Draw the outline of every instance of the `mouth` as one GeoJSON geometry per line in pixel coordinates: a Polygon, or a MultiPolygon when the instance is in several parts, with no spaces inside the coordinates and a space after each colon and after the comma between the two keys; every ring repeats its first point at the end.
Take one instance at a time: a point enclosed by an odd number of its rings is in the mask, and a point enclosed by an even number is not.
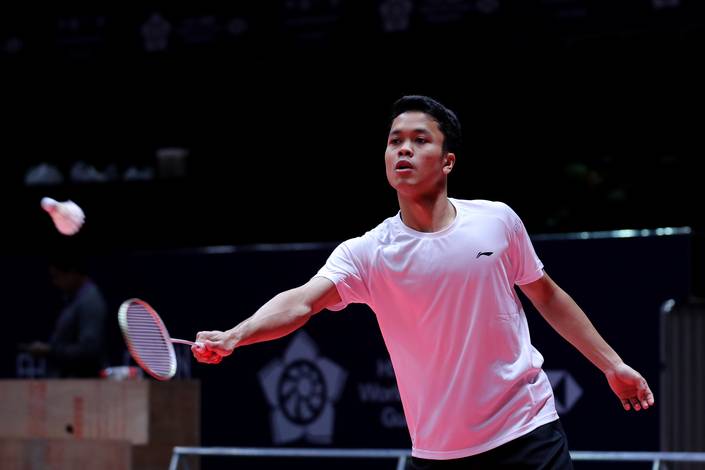
{"type": "Polygon", "coordinates": [[[395,168],[396,171],[400,171],[411,170],[413,169],[413,165],[409,162],[405,160],[401,160],[396,163],[395,168]]]}

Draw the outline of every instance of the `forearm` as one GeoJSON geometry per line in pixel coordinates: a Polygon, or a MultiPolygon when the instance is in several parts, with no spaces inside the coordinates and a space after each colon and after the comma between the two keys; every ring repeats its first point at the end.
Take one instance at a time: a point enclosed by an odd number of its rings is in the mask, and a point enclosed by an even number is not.
{"type": "Polygon", "coordinates": [[[305,301],[305,297],[298,288],[278,294],[265,304],[254,314],[227,332],[234,341],[235,347],[276,339],[291,333],[305,324],[314,312],[310,305],[305,301]]]}
{"type": "Polygon", "coordinates": [[[559,334],[576,348],[590,361],[603,372],[608,372],[623,362],[618,355],[601,336],[597,331],[581,308],[577,304],[564,290],[558,289],[556,293],[543,304],[535,306],[546,320],[559,334]]]}

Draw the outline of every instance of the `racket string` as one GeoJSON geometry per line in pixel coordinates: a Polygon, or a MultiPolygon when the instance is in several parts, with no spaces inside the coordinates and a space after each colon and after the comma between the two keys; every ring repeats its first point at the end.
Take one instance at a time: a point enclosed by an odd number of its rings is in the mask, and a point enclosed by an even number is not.
{"type": "Polygon", "coordinates": [[[158,378],[169,378],[173,375],[175,368],[175,359],[170,342],[165,336],[166,330],[158,317],[142,305],[138,303],[133,303],[126,310],[127,333],[133,354],[141,365],[158,378]]]}

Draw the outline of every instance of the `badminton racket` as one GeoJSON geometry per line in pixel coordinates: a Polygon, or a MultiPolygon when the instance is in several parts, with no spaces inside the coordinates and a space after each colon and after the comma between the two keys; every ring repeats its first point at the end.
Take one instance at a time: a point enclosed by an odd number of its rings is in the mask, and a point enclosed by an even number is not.
{"type": "Polygon", "coordinates": [[[176,374],[177,364],[173,344],[183,344],[192,346],[203,347],[202,343],[179,339],[171,338],[162,320],[155,310],[146,302],[135,297],[122,302],[118,312],[118,321],[129,352],[142,369],[155,378],[163,381],[171,379],[176,374]]]}

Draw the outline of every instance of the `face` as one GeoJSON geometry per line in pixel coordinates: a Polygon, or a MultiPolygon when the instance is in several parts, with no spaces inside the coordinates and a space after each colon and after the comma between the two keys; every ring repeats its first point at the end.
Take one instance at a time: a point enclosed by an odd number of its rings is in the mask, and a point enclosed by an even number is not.
{"type": "Polygon", "coordinates": [[[452,152],[444,154],[443,148],[444,136],[439,127],[438,123],[430,116],[422,112],[410,111],[401,114],[394,119],[389,133],[385,155],[386,172],[389,183],[397,192],[403,195],[414,196],[436,193],[446,188],[447,176],[455,162],[455,156],[452,152]]]}
{"type": "Polygon", "coordinates": [[[77,281],[76,280],[77,274],[72,272],[66,272],[59,269],[54,266],[49,266],[49,272],[50,278],[53,284],[58,288],[64,291],[70,291],[74,289],[77,281]]]}

